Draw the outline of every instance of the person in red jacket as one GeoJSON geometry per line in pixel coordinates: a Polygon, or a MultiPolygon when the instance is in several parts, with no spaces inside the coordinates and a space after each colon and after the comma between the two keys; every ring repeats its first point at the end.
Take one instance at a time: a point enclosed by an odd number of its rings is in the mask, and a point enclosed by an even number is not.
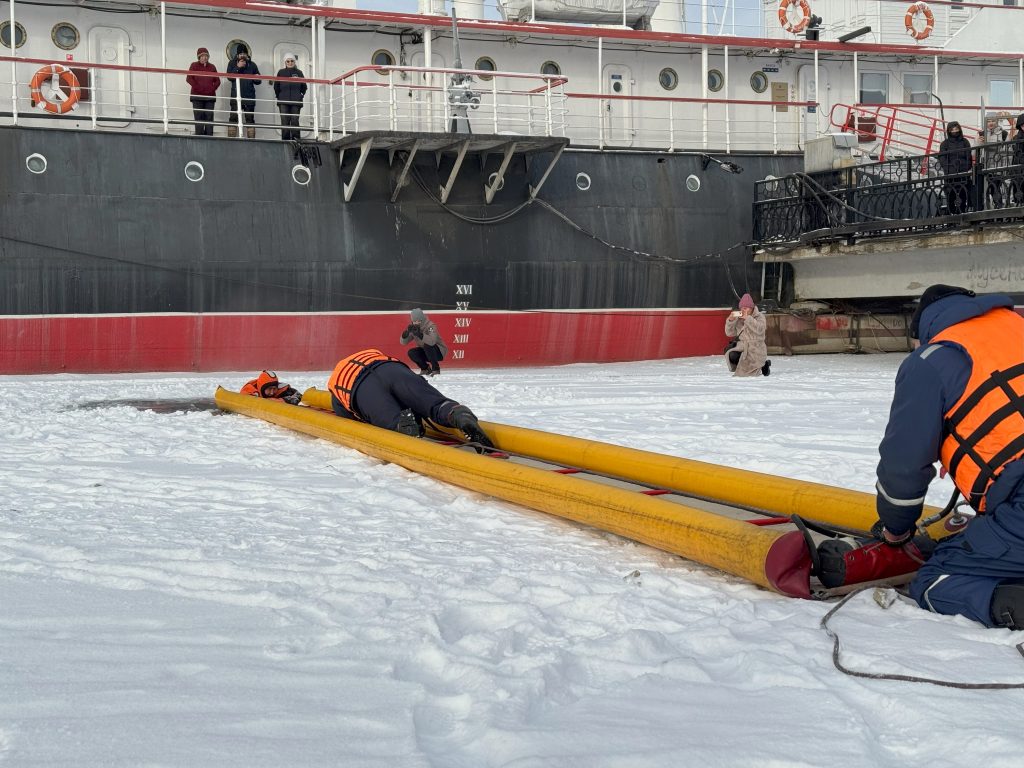
{"type": "MultiPolygon", "coordinates": [[[[190,100],[193,106],[195,125],[195,135],[213,136],[213,123],[216,92],[221,78],[204,75],[197,75],[189,74],[186,79],[191,88],[190,100]]],[[[218,73],[215,65],[209,63],[209,51],[204,47],[199,47],[197,51],[197,60],[189,66],[189,72],[212,73],[218,73]]]]}

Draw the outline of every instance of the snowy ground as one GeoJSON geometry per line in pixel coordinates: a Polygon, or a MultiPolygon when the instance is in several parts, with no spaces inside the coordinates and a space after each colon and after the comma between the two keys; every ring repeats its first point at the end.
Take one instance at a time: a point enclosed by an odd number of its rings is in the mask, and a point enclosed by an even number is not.
{"type": "MultiPolygon", "coordinates": [[[[670,766],[1018,766],[1024,691],[970,691],[845,677],[831,666],[831,644],[817,625],[829,605],[780,597],[706,568],[613,536],[455,489],[334,445],[240,416],[197,410],[158,412],[125,405],[80,407],[91,401],[211,398],[217,383],[237,388],[248,375],[206,375],[0,377],[0,424],[0,764],[26,766],[380,766],[640,768],[670,766]]],[[[776,358],[770,379],[730,379],[718,359],[557,368],[446,372],[436,385],[487,419],[869,491],[899,356],[776,358]]],[[[1024,682],[1024,660],[1013,647],[1020,635],[926,613],[901,603],[883,612],[865,592],[835,617],[848,666],[977,682],[1024,682]]],[[[298,389],[325,383],[326,375],[281,373],[298,389]]],[[[951,486],[935,483],[929,501],[944,504],[951,486]]]]}

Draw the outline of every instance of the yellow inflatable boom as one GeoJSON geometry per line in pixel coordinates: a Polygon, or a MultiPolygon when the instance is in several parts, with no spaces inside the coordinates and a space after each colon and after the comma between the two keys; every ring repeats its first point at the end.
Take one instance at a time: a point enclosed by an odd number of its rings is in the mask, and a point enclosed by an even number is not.
{"type": "MultiPolygon", "coordinates": [[[[679,492],[686,495],[781,516],[797,515],[807,519],[867,532],[877,519],[874,495],[811,482],[785,478],[744,470],[529,429],[488,422],[479,423],[497,448],[512,453],[530,456],[539,460],[679,492]]],[[[303,403],[330,411],[330,394],[312,387],[303,394],[303,403]]],[[[937,522],[928,532],[937,539],[950,534],[937,522]]],[[[926,507],[925,518],[938,511],[935,507],[926,507]]]]}
{"type": "MultiPolygon", "coordinates": [[[[781,532],[632,491],[448,447],[335,416],[330,412],[234,393],[219,387],[214,398],[221,409],[259,418],[310,435],[327,439],[418,473],[543,512],[584,523],[725,571],[786,595],[809,597],[810,558],[802,535],[796,531],[781,532]]],[[[489,435],[499,425],[483,425],[489,435]]],[[[501,431],[498,444],[511,439],[501,431]]],[[[532,433],[535,440],[545,433],[532,433]]]]}

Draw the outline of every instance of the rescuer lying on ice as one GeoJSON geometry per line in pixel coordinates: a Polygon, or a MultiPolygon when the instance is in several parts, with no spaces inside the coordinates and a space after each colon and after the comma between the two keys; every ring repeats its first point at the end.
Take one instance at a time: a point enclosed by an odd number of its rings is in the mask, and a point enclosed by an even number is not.
{"type": "MultiPolygon", "coordinates": [[[[910,585],[910,594],[921,607],[942,614],[959,614],[986,625],[1024,629],[1024,405],[1024,319],[1013,310],[1013,301],[1006,295],[977,296],[967,289],[935,284],[925,291],[911,322],[910,335],[922,344],[899,367],[888,425],[880,447],[876,503],[880,520],[872,531],[880,540],[847,554],[845,563],[823,556],[821,566],[825,571],[846,566],[865,551],[875,567],[885,569],[884,560],[906,558],[925,560],[910,585]],[[940,461],[962,495],[978,514],[963,532],[938,543],[929,558],[912,541],[936,460],[940,461]]],[[[863,570],[855,581],[878,577],[863,570]]]]}
{"type": "Polygon", "coordinates": [[[282,400],[293,405],[298,405],[301,401],[302,397],[300,393],[286,383],[279,382],[276,373],[264,370],[256,378],[249,381],[240,389],[239,393],[258,397],[282,400]]]}
{"type": "Polygon", "coordinates": [[[417,437],[423,434],[422,421],[429,420],[440,426],[458,428],[471,441],[486,447],[494,447],[481,428],[476,417],[469,408],[447,398],[424,379],[412,371],[402,362],[375,349],[368,349],[356,353],[340,361],[329,378],[327,388],[331,395],[332,408],[337,415],[366,422],[376,426],[417,437]]]}

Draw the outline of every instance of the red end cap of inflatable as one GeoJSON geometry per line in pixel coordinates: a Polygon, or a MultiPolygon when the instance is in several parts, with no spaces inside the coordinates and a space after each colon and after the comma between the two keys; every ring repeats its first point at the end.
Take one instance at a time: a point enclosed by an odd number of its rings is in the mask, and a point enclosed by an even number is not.
{"type": "Polygon", "coordinates": [[[766,577],[772,588],[784,595],[810,599],[810,582],[811,558],[803,534],[798,531],[793,531],[783,535],[774,542],[769,549],[764,565],[766,577]]]}

